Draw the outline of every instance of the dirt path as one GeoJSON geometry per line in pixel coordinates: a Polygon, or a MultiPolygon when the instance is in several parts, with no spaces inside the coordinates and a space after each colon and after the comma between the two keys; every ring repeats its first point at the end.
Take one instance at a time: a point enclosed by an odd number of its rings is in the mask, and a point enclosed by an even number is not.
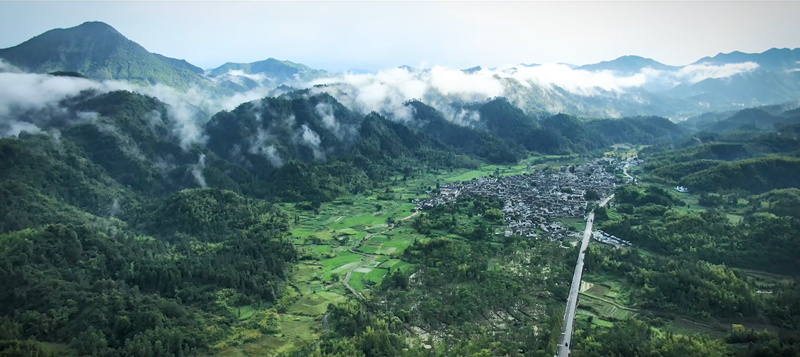
{"type": "Polygon", "coordinates": [[[421,213],[420,211],[417,211],[406,217],[401,219],[401,221],[404,221],[412,218],[415,217],[421,213]]]}

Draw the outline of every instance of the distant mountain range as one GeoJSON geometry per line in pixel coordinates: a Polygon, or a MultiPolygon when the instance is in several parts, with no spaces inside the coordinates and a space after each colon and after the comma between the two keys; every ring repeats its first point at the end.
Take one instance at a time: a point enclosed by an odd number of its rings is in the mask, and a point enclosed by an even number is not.
{"type": "Polygon", "coordinates": [[[678,69],[680,67],[666,65],[652,59],[640,57],[638,56],[628,55],[609,61],[605,61],[594,64],[584,65],[577,68],[589,71],[599,71],[606,70],[629,75],[637,73],[646,68],[650,68],[655,70],[670,71],[678,69]]]}
{"type": "Polygon", "coordinates": [[[452,104],[480,102],[496,97],[504,97],[528,114],[545,115],[560,113],[589,117],[618,117],[642,115],[658,115],[680,120],[706,112],[734,110],[761,105],[795,103],[800,99],[800,49],[773,49],[757,54],[734,52],[703,58],[686,66],[670,66],[649,58],[625,56],[609,61],[579,66],[570,65],[536,64],[489,69],[478,66],[453,73],[437,69],[416,69],[405,66],[377,73],[350,72],[347,76],[309,67],[303,64],[270,58],[252,63],[230,63],[205,71],[185,61],[151,53],[103,22],[88,22],[72,28],[51,30],[13,47],[0,50],[0,59],[26,72],[47,73],[59,71],[76,72],[96,80],[124,80],[140,85],[162,84],[182,90],[197,87],[222,96],[258,90],[268,91],[283,86],[290,89],[318,86],[352,109],[365,112],[376,111],[386,114],[397,111],[405,101],[417,99],[442,111],[452,104]]]}
{"type": "Polygon", "coordinates": [[[314,69],[302,64],[270,58],[265,60],[251,63],[226,63],[205,73],[219,85],[240,92],[251,90],[260,86],[265,86],[277,87],[281,85],[295,85],[304,84],[316,79],[330,76],[329,72],[318,69],[314,69]]]}

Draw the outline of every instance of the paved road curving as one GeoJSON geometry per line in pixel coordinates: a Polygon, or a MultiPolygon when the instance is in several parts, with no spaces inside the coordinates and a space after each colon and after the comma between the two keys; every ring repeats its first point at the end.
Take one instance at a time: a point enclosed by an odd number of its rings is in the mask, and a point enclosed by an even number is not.
{"type": "MultiPolygon", "coordinates": [[[[573,330],[574,319],[577,307],[579,291],[581,283],[585,253],[589,243],[592,231],[592,226],[594,218],[594,210],[587,217],[587,222],[572,281],[568,298],[562,333],[557,349],[556,357],[565,357],[569,356],[571,339],[573,330]]],[[[599,206],[604,206],[615,196],[612,194],[604,199],[599,206]]]]}

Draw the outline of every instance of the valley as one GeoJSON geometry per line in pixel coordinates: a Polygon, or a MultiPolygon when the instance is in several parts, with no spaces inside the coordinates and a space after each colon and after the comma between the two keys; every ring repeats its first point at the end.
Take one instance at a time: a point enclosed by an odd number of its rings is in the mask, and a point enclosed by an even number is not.
{"type": "Polygon", "coordinates": [[[575,356],[749,357],[798,355],[800,348],[800,210],[799,49],[772,49],[759,53],[723,53],[679,67],[632,55],[588,65],[536,64],[464,69],[403,66],[370,73],[336,73],[285,60],[238,61],[205,70],[181,60],[150,52],[106,23],[93,21],[69,28],[51,30],[0,52],[0,356],[384,356],[575,356]]]}

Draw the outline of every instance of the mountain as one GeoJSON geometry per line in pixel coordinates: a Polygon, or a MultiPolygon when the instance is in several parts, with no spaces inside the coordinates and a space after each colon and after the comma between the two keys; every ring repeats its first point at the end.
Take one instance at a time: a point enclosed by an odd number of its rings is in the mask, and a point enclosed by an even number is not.
{"type": "Polygon", "coordinates": [[[412,101],[406,104],[413,109],[414,117],[419,123],[422,132],[455,151],[469,155],[479,157],[491,163],[502,164],[515,163],[524,157],[523,148],[518,145],[486,132],[477,130],[471,127],[458,125],[446,119],[440,111],[419,101],[412,101]]]}
{"type": "Polygon", "coordinates": [[[261,86],[276,87],[282,85],[300,85],[305,84],[312,80],[328,76],[328,72],[318,69],[314,69],[305,65],[289,61],[282,61],[272,58],[261,61],[249,63],[226,63],[221,66],[211,70],[206,74],[221,86],[240,92],[252,89],[261,86]]]}
{"type": "Polygon", "coordinates": [[[94,79],[101,80],[113,79],[130,81],[139,84],[154,84],[159,83],[178,88],[186,88],[192,85],[208,86],[210,82],[202,76],[203,70],[183,60],[175,59],[148,52],[145,48],[128,39],[110,26],[101,22],[87,22],[75,27],[50,30],[16,46],[0,50],[0,58],[17,67],[29,72],[46,73],[58,71],[77,72],[94,79]]]}
{"type": "Polygon", "coordinates": [[[800,48],[793,49],[783,48],[773,48],[761,53],[745,53],[737,51],[729,53],[720,53],[712,57],[705,57],[693,63],[696,65],[704,64],[709,65],[721,65],[738,63],[753,62],[758,64],[760,70],[775,71],[786,71],[800,68],[800,48]]]}
{"type": "Polygon", "coordinates": [[[580,66],[579,69],[590,71],[598,71],[607,70],[626,75],[636,74],[645,68],[650,68],[655,70],[670,71],[678,69],[679,67],[666,65],[649,58],[640,57],[638,56],[628,55],[609,61],[603,61],[598,63],[580,66]]]}
{"type": "Polygon", "coordinates": [[[716,133],[721,133],[738,130],[759,131],[764,131],[775,130],[788,125],[800,124],[800,108],[791,109],[783,111],[780,107],[771,106],[763,107],[749,108],[738,111],[725,113],[708,113],[682,122],[681,126],[694,130],[716,133]]]}

